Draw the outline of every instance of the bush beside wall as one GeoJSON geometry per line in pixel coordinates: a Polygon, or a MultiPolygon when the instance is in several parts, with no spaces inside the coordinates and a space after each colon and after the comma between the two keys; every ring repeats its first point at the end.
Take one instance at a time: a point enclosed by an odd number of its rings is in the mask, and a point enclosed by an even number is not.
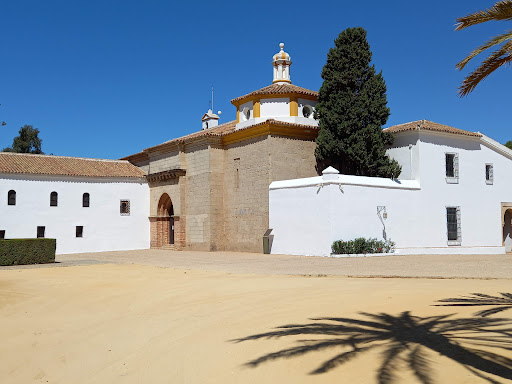
{"type": "Polygon", "coordinates": [[[390,240],[382,241],[375,238],[366,239],[361,237],[353,240],[348,241],[338,240],[333,243],[331,249],[333,254],[362,254],[385,253],[389,253],[394,247],[395,243],[390,240]]]}
{"type": "Polygon", "coordinates": [[[0,266],[16,265],[54,263],[55,261],[56,239],[39,238],[37,239],[14,239],[0,240],[0,266]]]}

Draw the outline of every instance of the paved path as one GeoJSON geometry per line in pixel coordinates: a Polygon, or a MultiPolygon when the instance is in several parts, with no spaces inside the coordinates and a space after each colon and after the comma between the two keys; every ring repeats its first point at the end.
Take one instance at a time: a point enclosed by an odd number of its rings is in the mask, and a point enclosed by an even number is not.
{"type": "Polygon", "coordinates": [[[512,279],[512,255],[420,255],[388,256],[357,258],[338,258],[279,255],[267,255],[251,253],[223,252],[202,252],[154,250],[138,250],[134,251],[124,251],[58,255],[56,261],[60,263],[40,266],[10,267],[2,268],[24,268],[66,266],[112,263],[147,265],[170,268],[210,271],[221,271],[231,273],[301,275],[328,275],[374,277],[392,277],[473,278],[499,278],[512,279]]]}

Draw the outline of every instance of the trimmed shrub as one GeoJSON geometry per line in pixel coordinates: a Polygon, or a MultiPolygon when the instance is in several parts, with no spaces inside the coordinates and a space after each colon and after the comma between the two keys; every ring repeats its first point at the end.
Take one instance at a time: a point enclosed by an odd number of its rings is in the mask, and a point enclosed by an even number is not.
{"type": "Polygon", "coordinates": [[[0,266],[16,265],[35,264],[54,263],[55,261],[56,239],[38,238],[36,239],[12,239],[0,240],[0,266]]]}
{"type": "Polygon", "coordinates": [[[388,253],[394,248],[395,243],[390,240],[383,241],[372,238],[368,239],[360,237],[353,240],[347,241],[340,240],[336,241],[332,244],[332,254],[355,254],[388,253]]]}

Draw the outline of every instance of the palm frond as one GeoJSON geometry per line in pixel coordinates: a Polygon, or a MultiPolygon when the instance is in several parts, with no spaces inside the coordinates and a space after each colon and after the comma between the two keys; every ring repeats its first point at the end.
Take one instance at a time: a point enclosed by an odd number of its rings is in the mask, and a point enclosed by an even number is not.
{"type": "Polygon", "coordinates": [[[385,350],[383,354],[384,360],[381,366],[378,371],[378,380],[379,384],[390,384],[394,382],[395,376],[399,355],[407,349],[407,345],[399,343],[392,343],[390,347],[385,350]]]}
{"type": "Polygon", "coordinates": [[[498,45],[507,41],[508,40],[512,39],[512,31],[507,31],[506,33],[496,36],[488,41],[486,43],[474,50],[465,58],[456,65],[456,69],[462,70],[466,65],[469,61],[479,54],[488,49],[494,46],[498,45]]]}
{"type": "Polygon", "coordinates": [[[354,358],[359,354],[375,347],[375,346],[366,347],[360,348],[346,352],[341,353],[325,362],[318,368],[311,372],[311,374],[321,374],[327,372],[336,367],[354,358]]]}
{"type": "Polygon", "coordinates": [[[494,71],[503,65],[512,63],[512,41],[505,44],[498,50],[485,59],[479,67],[475,69],[472,73],[465,78],[458,92],[461,98],[472,92],[477,85],[494,71]]]}
{"type": "Polygon", "coordinates": [[[435,306],[492,306],[493,308],[482,310],[476,313],[474,315],[485,317],[505,310],[512,309],[512,293],[500,293],[501,296],[495,296],[479,293],[472,293],[472,294],[463,296],[458,298],[450,298],[439,300],[437,301],[448,304],[438,304],[435,306]]]}
{"type": "Polygon", "coordinates": [[[428,359],[422,350],[422,345],[417,345],[410,353],[408,359],[408,363],[415,376],[419,379],[422,384],[433,384],[433,380],[430,374],[431,369],[430,368],[428,359]]]}
{"type": "Polygon", "coordinates": [[[488,21],[495,20],[512,20],[512,0],[506,0],[498,2],[492,7],[482,11],[482,10],[457,19],[456,20],[457,24],[455,30],[460,30],[470,26],[488,21]]]}

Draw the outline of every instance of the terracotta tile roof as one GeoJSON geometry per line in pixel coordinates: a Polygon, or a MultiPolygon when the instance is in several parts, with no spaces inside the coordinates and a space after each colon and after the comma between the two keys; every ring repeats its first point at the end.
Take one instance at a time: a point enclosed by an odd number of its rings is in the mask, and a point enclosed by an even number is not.
{"type": "MultiPolygon", "coordinates": [[[[137,161],[147,156],[148,151],[155,150],[174,144],[183,143],[187,142],[191,140],[203,137],[221,137],[236,131],[235,127],[237,122],[234,120],[229,122],[228,122],[206,130],[202,130],[188,135],[173,139],[157,145],[147,148],[140,152],[122,158],[122,160],[137,161]]],[[[298,128],[318,129],[319,127],[300,124],[284,122],[272,119],[269,119],[260,123],[248,126],[239,130],[245,130],[257,126],[264,125],[268,123],[276,125],[293,127],[298,128]]]]}
{"type": "Polygon", "coordinates": [[[0,173],[21,174],[31,174],[69,176],[94,177],[116,177],[139,178],[144,177],[145,173],[141,170],[127,161],[121,160],[107,160],[45,155],[10,153],[1,152],[0,155],[0,173]]]}
{"type": "Polygon", "coordinates": [[[314,97],[318,98],[318,92],[310,90],[291,84],[273,84],[268,86],[231,100],[233,104],[241,100],[252,96],[261,95],[274,95],[295,93],[301,95],[314,97]]]}
{"type": "Polygon", "coordinates": [[[267,124],[271,124],[281,126],[285,126],[297,128],[312,129],[316,129],[317,131],[320,127],[313,125],[309,125],[294,123],[281,121],[273,119],[266,119],[268,120],[255,124],[239,129],[240,131],[252,128],[252,127],[259,126],[267,124]]]}
{"type": "MultiPolygon", "coordinates": [[[[144,149],[143,152],[151,149],[155,149],[159,147],[175,143],[181,143],[195,138],[212,136],[216,136],[220,137],[235,130],[236,121],[234,120],[217,126],[213,128],[203,130],[195,132],[191,134],[176,138],[154,146],[144,149]]],[[[131,157],[130,155],[125,158],[131,157]]]]}
{"type": "Polygon", "coordinates": [[[426,120],[420,120],[411,122],[397,125],[384,129],[384,131],[391,133],[396,133],[405,131],[418,130],[425,130],[441,132],[464,135],[469,136],[479,137],[483,136],[480,133],[467,131],[441,124],[426,120]]]}

